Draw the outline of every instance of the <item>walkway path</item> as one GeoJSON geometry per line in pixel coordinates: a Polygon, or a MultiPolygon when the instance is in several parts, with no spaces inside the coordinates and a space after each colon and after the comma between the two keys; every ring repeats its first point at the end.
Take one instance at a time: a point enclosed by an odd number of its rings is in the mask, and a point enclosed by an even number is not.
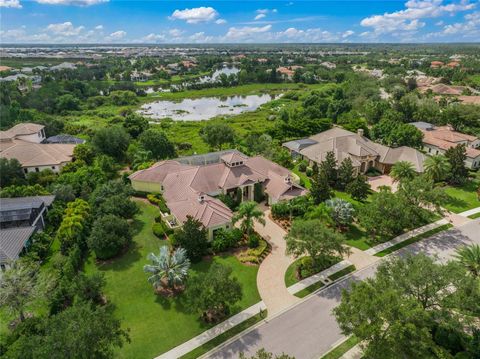
{"type": "Polygon", "coordinates": [[[265,210],[265,226],[255,222],[255,230],[263,237],[269,241],[272,247],[272,251],[264,260],[261,264],[257,276],[257,285],[260,295],[268,310],[269,317],[281,311],[298,302],[300,299],[289,293],[285,284],[284,275],[288,267],[294,260],[294,257],[285,255],[286,243],[284,237],[287,233],[270,218],[270,210],[265,210]]]}

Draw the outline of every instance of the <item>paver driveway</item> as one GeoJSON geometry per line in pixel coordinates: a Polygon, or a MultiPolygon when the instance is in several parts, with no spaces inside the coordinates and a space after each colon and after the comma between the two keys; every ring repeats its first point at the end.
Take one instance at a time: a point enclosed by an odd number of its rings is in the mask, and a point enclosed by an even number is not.
{"type": "Polygon", "coordinates": [[[294,258],[285,254],[286,246],[286,242],[284,238],[286,234],[285,230],[272,221],[270,217],[270,210],[265,210],[265,217],[266,222],[265,226],[255,222],[255,229],[260,235],[268,240],[272,247],[272,251],[264,260],[261,264],[257,276],[257,285],[260,295],[268,310],[268,316],[271,316],[281,311],[298,302],[298,298],[288,292],[285,284],[284,275],[288,267],[294,260],[294,258]]]}

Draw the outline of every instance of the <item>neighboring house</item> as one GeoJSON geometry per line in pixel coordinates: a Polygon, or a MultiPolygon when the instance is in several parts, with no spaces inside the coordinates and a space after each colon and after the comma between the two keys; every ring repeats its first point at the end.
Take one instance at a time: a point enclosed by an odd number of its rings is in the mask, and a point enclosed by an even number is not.
{"type": "Polygon", "coordinates": [[[433,61],[430,63],[430,67],[433,68],[440,68],[444,66],[444,63],[440,61],[433,61]]]}
{"type": "Polygon", "coordinates": [[[190,216],[200,221],[209,230],[209,238],[213,238],[214,231],[220,228],[227,228],[231,227],[232,212],[225,204],[214,197],[224,194],[236,197],[240,189],[243,201],[254,200],[255,186],[260,186],[260,190],[267,196],[267,202],[271,204],[306,194],[306,190],[297,184],[291,172],[275,163],[260,156],[249,157],[235,150],[224,151],[158,162],[148,169],[135,172],[129,177],[133,188],[138,191],[162,193],[167,205],[171,212],[171,216],[164,215],[167,222],[172,227],[180,226],[190,216]]]}
{"type": "Polygon", "coordinates": [[[319,164],[324,161],[328,152],[333,152],[339,165],[346,158],[350,158],[356,173],[364,173],[371,168],[375,168],[384,173],[389,173],[392,166],[399,161],[406,161],[411,162],[417,172],[423,172],[423,164],[425,157],[421,152],[413,148],[405,146],[393,148],[376,143],[363,136],[363,130],[359,130],[357,134],[338,127],[336,127],[305,139],[290,141],[283,144],[290,152],[294,158],[307,160],[311,166],[315,163],[319,164]]]}
{"type": "Polygon", "coordinates": [[[303,68],[302,66],[294,65],[292,66],[282,67],[278,67],[276,70],[279,74],[286,78],[291,79],[293,76],[295,72],[295,70],[303,68]]]}
{"type": "Polygon", "coordinates": [[[39,172],[45,169],[50,169],[55,172],[59,172],[63,166],[72,161],[75,144],[58,144],[42,143],[45,139],[45,133],[43,125],[31,123],[21,123],[6,131],[0,131],[0,158],[17,159],[20,163],[25,173],[32,172],[39,172]]]}
{"type": "Polygon", "coordinates": [[[0,198],[0,268],[3,271],[9,267],[10,263],[17,259],[24,249],[28,247],[31,236],[37,231],[43,230],[45,226],[45,216],[49,208],[56,197],[52,195],[50,196],[38,196],[14,198],[0,198]]]}
{"type": "Polygon", "coordinates": [[[444,154],[449,148],[455,147],[460,144],[464,144],[466,147],[466,152],[467,158],[465,162],[466,167],[472,169],[480,168],[480,139],[474,136],[465,134],[455,131],[449,126],[441,126],[437,127],[429,123],[423,122],[414,122],[410,124],[419,129],[423,134],[423,141],[424,151],[432,155],[444,154]]]}

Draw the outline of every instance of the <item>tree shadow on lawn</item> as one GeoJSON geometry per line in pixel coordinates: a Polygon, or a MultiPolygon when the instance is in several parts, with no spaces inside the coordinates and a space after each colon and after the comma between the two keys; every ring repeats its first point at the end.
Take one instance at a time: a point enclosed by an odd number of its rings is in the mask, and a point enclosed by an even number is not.
{"type": "Polygon", "coordinates": [[[457,209],[467,208],[468,207],[468,203],[464,200],[457,197],[449,196],[449,197],[446,202],[447,205],[453,207],[454,207],[457,209]]]}
{"type": "Polygon", "coordinates": [[[104,261],[97,261],[96,265],[99,271],[105,271],[110,270],[117,271],[124,271],[130,269],[137,262],[142,258],[140,251],[141,246],[134,242],[123,252],[123,253],[111,259],[104,261]]]}

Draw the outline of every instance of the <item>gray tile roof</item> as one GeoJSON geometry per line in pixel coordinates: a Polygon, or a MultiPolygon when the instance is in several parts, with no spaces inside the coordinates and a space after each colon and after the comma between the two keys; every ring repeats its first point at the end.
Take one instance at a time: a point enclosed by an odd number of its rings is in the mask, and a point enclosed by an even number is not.
{"type": "Polygon", "coordinates": [[[35,231],[35,227],[29,227],[21,227],[5,229],[0,229],[0,263],[6,263],[10,261],[16,260],[23,249],[25,245],[29,239],[35,231]]]}
{"type": "Polygon", "coordinates": [[[54,136],[52,136],[47,138],[46,141],[48,143],[73,144],[82,144],[86,141],[82,139],[74,136],[62,134],[54,136]]]}

